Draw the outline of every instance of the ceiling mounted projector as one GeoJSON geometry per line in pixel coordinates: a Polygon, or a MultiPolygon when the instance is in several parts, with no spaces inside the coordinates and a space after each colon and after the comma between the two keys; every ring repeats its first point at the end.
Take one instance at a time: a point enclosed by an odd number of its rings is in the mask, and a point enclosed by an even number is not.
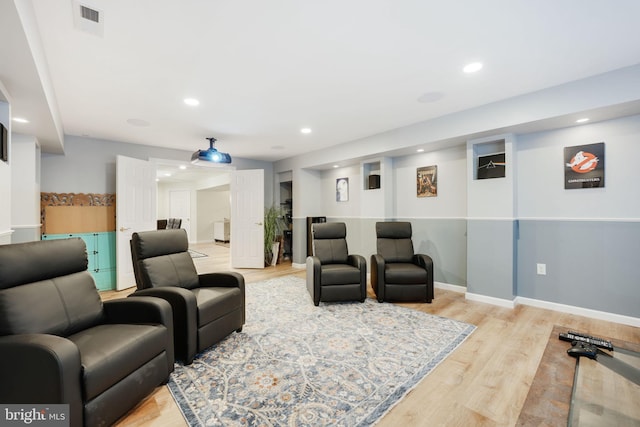
{"type": "Polygon", "coordinates": [[[231,163],[232,161],[231,156],[227,153],[223,153],[218,151],[214,146],[216,139],[212,137],[206,138],[210,143],[210,148],[205,150],[199,150],[195,152],[192,156],[191,163],[195,164],[201,161],[204,161],[216,163],[231,163]]]}

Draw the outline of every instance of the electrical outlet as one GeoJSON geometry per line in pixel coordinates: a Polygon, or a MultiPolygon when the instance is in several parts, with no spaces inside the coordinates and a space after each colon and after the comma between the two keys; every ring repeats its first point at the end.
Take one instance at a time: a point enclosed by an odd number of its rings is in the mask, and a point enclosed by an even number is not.
{"type": "Polygon", "coordinates": [[[546,275],[546,264],[537,263],[537,274],[540,275],[546,275]]]}

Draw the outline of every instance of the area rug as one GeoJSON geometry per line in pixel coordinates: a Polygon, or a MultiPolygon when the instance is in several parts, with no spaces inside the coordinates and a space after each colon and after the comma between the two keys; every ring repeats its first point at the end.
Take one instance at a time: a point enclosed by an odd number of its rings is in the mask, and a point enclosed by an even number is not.
{"type": "Polygon", "coordinates": [[[320,426],[325,425],[350,427],[372,425],[463,342],[476,329],[473,325],[370,299],[363,302],[321,303],[319,307],[314,306],[303,279],[293,276],[246,284],[246,323],[242,332],[233,334],[197,356],[190,366],[177,365],[168,385],[188,424],[192,426],[320,426]]]}
{"type": "Polygon", "coordinates": [[[191,249],[188,249],[188,251],[192,258],[195,258],[208,257],[208,255],[191,249]]]}

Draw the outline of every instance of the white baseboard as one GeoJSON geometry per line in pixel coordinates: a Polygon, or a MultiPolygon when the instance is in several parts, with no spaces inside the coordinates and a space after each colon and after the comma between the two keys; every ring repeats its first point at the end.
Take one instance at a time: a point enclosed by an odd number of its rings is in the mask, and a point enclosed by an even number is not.
{"type": "Polygon", "coordinates": [[[292,267],[298,269],[306,269],[306,262],[305,264],[297,263],[292,263],[292,267]]]}
{"type": "Polygon", "coordinates": [[[479,302],[486,303],[506,308],[514,309],[515,305],[515,300],[509,300],[477,294],[466,292],[465,298],[469,300],[479,302]]]}
{"type": "Polygon", "coordinates": [[[590,309],[557,303],[533,299],[519,296],[515,298],[515,303],[571,314],[617,323],[636,327],[640,327],[640,318],[622,315],[590,309]]]}
{"type": "Polygon", "coordinates": [[[447,290],[460,293],[465,293],[467,289],[466,286],[455,285],[441,282],[434,281],[434,287],[440,289],[447,290]]]}

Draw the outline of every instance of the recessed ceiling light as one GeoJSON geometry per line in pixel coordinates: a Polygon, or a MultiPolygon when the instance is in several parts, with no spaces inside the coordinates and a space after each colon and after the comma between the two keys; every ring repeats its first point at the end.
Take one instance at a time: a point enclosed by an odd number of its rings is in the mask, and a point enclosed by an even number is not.
{"type": "Polygon", "coordinates": [[[184,101],[184,103],[190,106],[197,106],[200,104],[199,100],[198,100],[194,98],[185,98],[184,101]]]}
{"type": "Polygon", "coordinates": [[[589,121],[591,119],[587,118],[582,118],[577,120],[576,119],[576,123],[584,123],[589,121]]]}
{"type": "Polygon", "coordinates": [[[483,64],[479,62],[476,62],[468,64],[462,70],[466,73],[474,73],[482,69],[483,65],[483,64]]]}
{"type": "Polygon", "coordinates": [[[309,128],[303,128],[299,131],[304,134],[308,134],[312,132],[313,131],[309,128]]]}
{"type": "Polygon", "coordinates": [[[426,151],[422,148],[415,150],[418,152],[422,152],[426,151]]]}
{"type": "Polygon", "coordinates": [[[337,168],[340,166],[338,165],[333,165],[333,168],[337,168]]]}
{"type": "Polygon", "coordinates": [[[29,123],[29,121],[27,119],[19,117],[14,117],[12,120],[18,123],[29,123]]]}
{"type": "Polygon", "coordinates": [[[173,174],[169,173],[164,173],[165,178],[166,177],[169,177],[173,174]]]}
{"type": "Polygon", "coordinates": [[[158,178],[157,177],[155,181],[158,182],[161,180],[158,178]]]}
{"type": "Polygon", "coordinates": [[[184,170],[188,168],[184,165],[180,165],[179,168],[179,169],[184,170]]]}

